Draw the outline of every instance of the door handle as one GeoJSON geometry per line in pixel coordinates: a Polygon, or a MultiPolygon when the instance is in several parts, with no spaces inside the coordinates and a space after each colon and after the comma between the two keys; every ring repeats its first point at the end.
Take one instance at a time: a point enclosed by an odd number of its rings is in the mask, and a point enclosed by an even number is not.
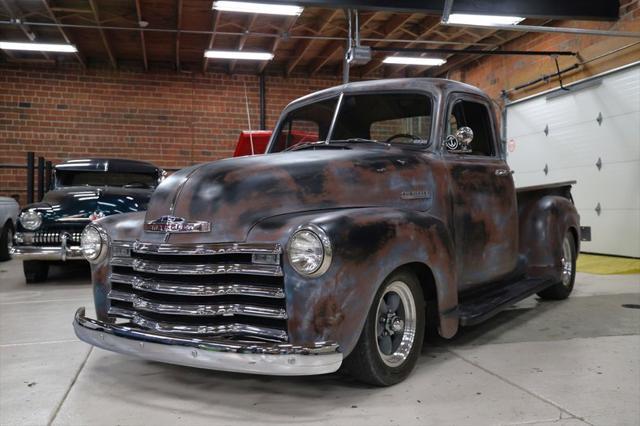
{"type": "Polygon", "coordinates": [[[513,174],[514,172],[513,170],[503,169],[498,169],[496,170],[495,171],[495,175],[498,176],[508,176],[513,174]]]}

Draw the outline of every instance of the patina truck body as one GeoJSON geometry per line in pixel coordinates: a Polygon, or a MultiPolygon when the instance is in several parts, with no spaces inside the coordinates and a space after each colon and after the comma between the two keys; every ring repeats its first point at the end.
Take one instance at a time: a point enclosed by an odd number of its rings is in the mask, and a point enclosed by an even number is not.
{"type": "Polygon", "coordinates": [[[379,385],[395,384],[409,374],[421,350],[425,330],[433,326],[444,338],[453,338],[460,326],[478,323],[523,298],[538,293],[542,298],[563,299],[572,291],[580,234],[579,220],[570,195],[571,183],[516,190],[499,138],[493,105],[485,94],[472,86],[441,79],[403,79],[353,83],[321,91],[292,102],[282,113],[265,155],[229,159],[186,168],[170,176],[153,193],[147,211],[105,218],[89,226],[91,234],[102,236],[99,245],[90,234],[86,247],[92,258],[93,287],[97,319],[86,317],[84,307],[77,310],[73,327],[81,340],[106,349],[164,362],[221,370],[278,375],[324,374],[342,368],[362,380],[379,385]],[[318,135],[315,142],[292,143],[296,130],[318,135]]]}

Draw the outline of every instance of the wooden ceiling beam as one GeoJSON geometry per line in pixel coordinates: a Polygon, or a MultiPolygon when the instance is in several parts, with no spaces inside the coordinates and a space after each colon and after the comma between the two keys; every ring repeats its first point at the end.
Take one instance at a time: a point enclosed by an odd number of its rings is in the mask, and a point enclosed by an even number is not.
{"type": "MultiPolygon", "coordinates": [[[[208,50],[212,49],[215,39],[215,31],[217,30],[220,20],[221,12],[217,10],[213,10],[212,27],[212,33],[210,36],[207,49],[208,50]]],[[[205,58],[203,53],[203,63],[202,72],[204,73],[207,71],[209,60],[206,56],[205,58]]]]}
{"type": "MultiPolygon", "coordinates": [[[[340,51],[340,47],[344,52],[345,42],[341,40],[337,40],[333,41],[330,41],[319,55],[317,60],[312,63],[310,67],[310,75],[313,76],[323,67],[329,62],[336,53],[340,51]]],[[[360,30],[362,30],[367,24],[373,20],[377,13],[374,12],[366,18],[360,20],[360,30]]]]}
{"type": "MultiPolygon", "coordinates": [[[[407,74],[407,68],[411,67],[412,70],[419,69],[427,69],[432,67],[430,66],[402,65],[397,66],[389,67],[390,71],[385,73],[385,77],[404,73],[407,74]]],[[[466,34],[463,28],[461,31],[457,31],[453,34],[449,34],[447,40],[437,47],[447,48],[451,46],[446,44],[447,41],[453,42],[457,42],[456,39],[466,34]]],[[[418,57],[423,57],[427,54],[423,53],[418,55],[418,57]]],[[[476,42],[479,40],[476,38],[472,42],[476,42]]],[[[409,47],[414,47],[412,46],[406,46],[409,47]]]]}
{"type": "MultiPolygon", "coordinates": [[[[246,33],[250,32],[252,27],[257,19],[259,14],[252,14],[247,21],[246,29],[246,33]]],[[[240,38],[237,49],[238,51],[242,51],[246,42],[248,38],[248,34],[243,34],[240,38]]],[[[233,73],[237,62],[237,60],[233,60],[229,63],[228,72],[229,74],[233,73]]]]}
{"type": "MultiPolygon", "coordinates": [[[[287,62],[285,74],[289,76],[304,56],[313,43],[314,39],[302,39],[296,44],[293,59],[287,62]]],[[[321,34],[331,26],[331,21],[338,17],[341,12],[341,9],[335,9],[327,12],[322,19],[317,20],[318,24],[319,25],[310,30],[316,34],[321,34]]]]}
{"type": "MultiPolygon", "coordinates": [[[[148,61],[146,49],[146,45],[144,31],[140,30],[139,33],[141,44],[141,50],[143,62],[144,67],[145,71],[148,71],[148,61]]],[[[136,14],[138,22],[138,27],[142,19],[142,14],[140,0],[135,0],[136,14]]]]}
{"type": "MultiPolygon", "coordinates": [[[[41,0],[43,5],[44,6],[48,16],[56,25],[56,27],[65,41],[69,44],[73,44],[71,40],[65,30],[60,26],[60,22],[51,8],[48,0],[41,0]]],[[[78,48],[78,51],[74,52],[74,55],[83,68],[86,68],[86,60],[78,48]]]]}
{"type": "MultiPolygon", "coordinates": [[[[112,51],[111,47],[107,39],[105,31],[101,28],[98,28],[99,33],[109,58],[110,63],[113,68],[117,68],[117,63],[112,51]]],[[[89,0],[89,4],[93,13],[94,19],[95,19],[96,25],[100,26],[101,24],[99,13],[98,9],[95,3],[95,0],[89,0]]]]}
{"type": "MultiPolygon", "coordinates": [[[[286,29],[285,32],[289,35],[299,15],[295,15],[287,18],[284,25],[286,29]]],[[[270,51],[270,53],[275,54],[277,49],[279,45],[283,39],[283,34],[280,35],[282,36],[274,38],[270,51]]],[[[258,66],[257,70],[258,74],[262,73],[270,61],[262,61],[258,66]]]]}
{"type": "MultiPolygon", "coordinates": [[[[474,55],[462,54],[452,54],[447,56],[447,59],[452,58],[455,60],[448,61],[445,65],[424,70],[415,74],[423,74],[428,71],[428,75],[433,77],[445,75],[450,71],[464,66],[486,55],[480,54],[474,55]]],[[[504,41],[501,45],[515,40],[527,34],[528,33],[507,33],[503,39],[504,41]]],[[[497,35],[501,31],[497,30],[493,30],[491,31],[475,41],[476,42],[481,42],[497,35]]],[[[543,21],[536,21],[531,25],[538,25],[542,26],[548,24],[552,20],[545,20],[543,21]]]]}
{"type": "MultiPolygon", "coordinates": [[[[404,26],[413,16],[413,14],[409,14],[403,15],[398,14],[393,16],[392,18],[381,25],[381,29],[386,34],[384,38],[390,38],[399,31],[405,31],[404,26]]],[[[361,68],[361,75],[365,75],[378,67],[373,61],[366,65],[361,68]]],[[[377,47],[384,46],[389,44],[389,42],[381,41],[373,43],[372,47],[377,47]]]]}
{"type": "MultiPolygon", "coordinates": [[[[7,12],[10,19],[14,21],[19,20],[24,21],[24,16],[21,11],[15,12],[6,0],[0,0],[0,3],[7,12]]],[[[20,30],[24,33],[25,37],[30,41],[35,35],[30,28],[24,25],[19,25],[20,30]]],[[[46,52],[40,52],[46,60],[51,60],[50,55],[46,52]]],[[[12,52],[6,54],[11,58],[15,58],[12,52]]]]}
{"type": "MultiPolygon", "coordinates": [[[[384,43],[391,46],[399,48],[406,47],[410,47],[416,44],[415,42],[411,42],[411,40],[421,41],[427,39],[432,31],[437,27],[440,21],[439,17],[429,16],[422,20],[421,25],[422,29],[417,37],[407,38],[407,43],[401,43],[397,42],[391,43],[384,43]]],[[[363,77],[375,71],[384,64],[381,60],[372,60],[372,61],[360,70],[360,76],[363,77]]]]}

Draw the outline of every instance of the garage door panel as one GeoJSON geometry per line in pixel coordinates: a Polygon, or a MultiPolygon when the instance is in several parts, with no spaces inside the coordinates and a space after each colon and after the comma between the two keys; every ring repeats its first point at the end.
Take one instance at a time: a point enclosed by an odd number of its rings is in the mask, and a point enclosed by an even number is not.
{"type": "Polygon", "coordinates": [[[640,193],[637,186],[640,181],[640,66],[636,65],[601,77],[599,86],[587,87],[550,99],[543,95],[506,106],[507,139],[515,141],[515,150],[508,155],[508,162],[515,173],[514,177],[517,187],[546,184],[575,179],[578,183],[572,190],[577,208],[582,217],[583,225],[592,225],[584,221],[595,217],[598,229],[592,230],[593,241],[586,246],[591,251],[599,253],[633,256],[640,256],[640,193]],[[624,243],[619,242],[609,234],[623,233],[624,243]],[[548,136],[542,131],[546,125],[550,125],[548,136]],[[602,113],[602,122],[598,123],[595,118],[602,113]],[[594,210],[600,205],[600,217],[594,210]],[[595,165],[600,158],[601,169],[595,165]]]}
{"type": "Polygon", "coordinates": [[[592,241],[581,243],[581,251],[597,253],[605,253],[613,255],[625,256],[640,257],[640,240],[628,237],[631,235],[640,235],[640,222],[638,219],[638,211],[624,210],[608,210],[604,209],[598,217],[596,211],[590,212],[588,211],[580,213],[582,226],[591,226],[591,231],[592,241]]]}
{"type": "Polygon", "coordinates": [[[611,209],[634,209],[640,213],[640,191],[638,191],[638,182],[640,182],[640,162],[627,162],[605,167],[600,172],[594,166],[566,169],[551,169],[548,175],[544,177],[544,172],[519,173],[515,171],[514,178],[517,187],[521,187],[575,180],[578,183],[571,188],[574,200],[579,211],[595,209],[598,203],[604,208],[611,209]],[[604,187],[601,181],[614,182],[612,186],[604,187]]]}
{"type": "Polygon", "coordinates": [[[542,96],[528,100],[517,105],[508,117],[508,137],[517,137],[535,133],[544,135],[544,128],[549,125],[549,134],[552,135],[562,129],[584,122],[592,122],[597,124],[596,118],[601,114],[605,123],[608,119],[640,110],[640,78],[637,71],[628,73],[620,73],[602,78],[600,85],[570,93],[552,99],[542,96]],[[562,110],[562,115],[556,112],[562,110]],[[515,133],[509,134],[510,129],[515,133]]]}

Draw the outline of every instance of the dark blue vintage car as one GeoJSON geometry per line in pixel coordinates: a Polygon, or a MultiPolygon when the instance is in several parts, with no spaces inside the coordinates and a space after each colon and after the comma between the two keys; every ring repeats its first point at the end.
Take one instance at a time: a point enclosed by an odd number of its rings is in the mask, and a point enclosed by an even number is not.
{"type": "Polygon", "coordinates": [[[54,173],[54,188],[46,194],[41,202],[28,205],[23,208],[18,221],[12,255],[23,260],[24,273],[27,283],[44,281],[47,277],[50,263],[84,259],[79,246],[81,232],[88,223],[105,216],[123,213],[145,210],[151,194],[164,175],[163,170],[147,162],[119,159],[92,158],[70,160],[56,166],[54,173]]]}

